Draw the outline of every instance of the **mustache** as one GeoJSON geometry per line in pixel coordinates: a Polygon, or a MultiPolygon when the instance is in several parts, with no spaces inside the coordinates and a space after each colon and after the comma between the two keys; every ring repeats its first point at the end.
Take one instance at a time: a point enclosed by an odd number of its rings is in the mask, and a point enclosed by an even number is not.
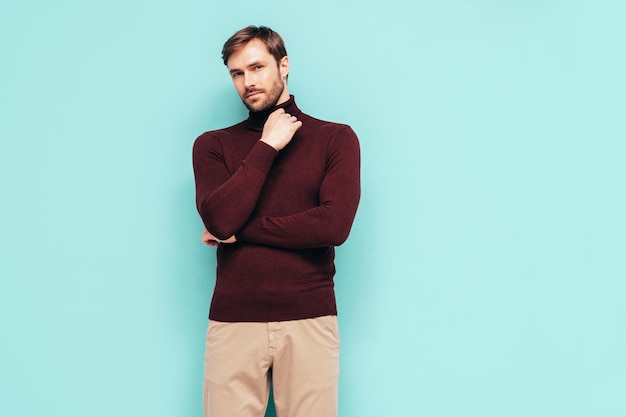
{"type": "Polygon", "coordinates": [[[262,89],[252,88],[250,88],[245,91],[245,95],[246,97],[250,95],[251,94],[259,92],[264,92],[264,90],[262,89]]]}

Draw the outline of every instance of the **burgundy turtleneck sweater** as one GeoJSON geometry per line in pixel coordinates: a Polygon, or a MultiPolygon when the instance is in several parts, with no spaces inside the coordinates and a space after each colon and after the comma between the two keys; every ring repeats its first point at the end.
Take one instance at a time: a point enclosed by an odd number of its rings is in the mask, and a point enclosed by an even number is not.
{"type": "Polygon", "coordinates": [[[195,176],[197,208],[207,229],[221,240],[236,235],[237,243],[221,244],[217,250],[217,278],[209,315],[212,320],[231,322],[266,322],[310,318],[337,313],[334,292],[334,247],[343,243],[347,238],[355,216],[360,196],[360,157],[357,137],[349,126],[319,120],[302,113],[291,96],[288,101],[266,112],[251,112],[248,119],[228,128],[207,132],[198,137],[193,148],[193,164],[195,176]],[[280,107],[303,122],[290,143],[280,152],[260,140],[263,125],[272,111],[280,107]]]}

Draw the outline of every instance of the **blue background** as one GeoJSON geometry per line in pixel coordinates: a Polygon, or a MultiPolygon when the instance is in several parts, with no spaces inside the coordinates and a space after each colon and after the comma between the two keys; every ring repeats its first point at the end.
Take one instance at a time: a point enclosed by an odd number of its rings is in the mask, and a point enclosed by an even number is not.
{"type": "Polygon", "coordinates": [[[201,223],[195,209],[190,147],[199,133],[235,123],[247,115],[220,60],[221,44],[236,30],[249,24],[268,24],[284,36],[291,59],[290,90],[303,110],[316,117],[351,124],[361,139],[363,196],[351,237],[338,251],[336,286],[342,335],[340,416],[626,417],[626,313],[625,80],[623,2],[614,1],[363,0],[299,2],[273,1],[72,1],[12,0],[0,5],[0,174],[2,202],[0,209],[0,414],[4,417],[73,416],[200,416],[204,335],[215,270],[214,249],[199,244],[201,223]]]}

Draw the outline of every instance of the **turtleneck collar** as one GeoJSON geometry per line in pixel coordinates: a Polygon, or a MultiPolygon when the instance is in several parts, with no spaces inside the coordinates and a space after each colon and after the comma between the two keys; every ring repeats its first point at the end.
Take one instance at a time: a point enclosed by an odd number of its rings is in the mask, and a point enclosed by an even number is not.
{"type": "Polygon", "coordinates": [[[264,111],[254,112],[249,112],[249,117],[245,122],[247,127],[255,131],[262,131],[263,127],[269,116],[272,112],[280,108],[284,108],[285,112],[299,117],[302,112],[296,105],[294,96],[290,95],[289,99],[283,103],[277,105],[269,109],[264,111]]]}

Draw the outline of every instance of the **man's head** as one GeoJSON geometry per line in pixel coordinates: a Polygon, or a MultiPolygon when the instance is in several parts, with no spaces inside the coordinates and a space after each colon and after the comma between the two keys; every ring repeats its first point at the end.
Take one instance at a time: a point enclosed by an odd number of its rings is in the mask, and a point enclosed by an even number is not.
{"type": "Polygon", "coordinates": [[[288,100],[287,78],[289,71],[289,62],[283,40],[280,35],[267,27],[249,26],[238,31],[226,41],[222,50],[222,58],[229,71],[234,85],[244,104],[252,111],[262,111],[288,100]]]}

